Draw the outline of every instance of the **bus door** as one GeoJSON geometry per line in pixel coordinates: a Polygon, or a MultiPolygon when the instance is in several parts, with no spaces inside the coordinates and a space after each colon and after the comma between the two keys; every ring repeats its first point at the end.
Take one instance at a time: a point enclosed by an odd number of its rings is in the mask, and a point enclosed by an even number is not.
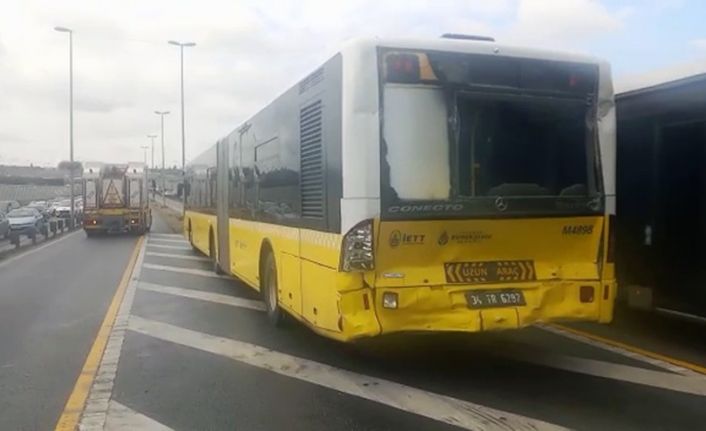
{"type": "Polygon", "coordinates": [[[231,273],[229,246],[230,242],[229,237],[229,198],[228,194],[229,184],[229,154],[227,141],[220,141],[217,145],[217,162],[216,185],[216,202],[218,260],[218,264],[222,270],[229,274],[231,273]]]}
{"type": "Polygon", "coordinates": [[[657,171],[658,175],[658,190],[657,222],[655,228],[655,247],[658,254],[657,289],[658,301],[662,307],[682,310],[691,314],[703,314],[706,306],[706,291],[703,287],[703,281],[706,276],[706,272],[703,268],[706,251],[703,245],[706,240],[706,206],[703,197],[706,191],[706,177],[703,168],[706,158],[706,121],[668,125],[661,130],[657,171]]]}

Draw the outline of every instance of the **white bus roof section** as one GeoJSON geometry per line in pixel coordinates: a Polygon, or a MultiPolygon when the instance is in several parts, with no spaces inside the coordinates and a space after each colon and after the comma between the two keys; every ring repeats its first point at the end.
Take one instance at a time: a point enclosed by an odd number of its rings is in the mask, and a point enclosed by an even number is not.
{"type": "Polygon", "coordinates": [[[646,73],[629,75],[616,79],[616,94],[620,96],[640,93],[656,89],[666,86],[675,85],[694,79],[706,78],[706,58],[693,62],[674,65],[664,68],[654,70],[646,73]]]}
{"type": "Polygon", "coordinates": [[[578,53],[523,47],[488,41],[464,40],[444,38],[428,39],[396,38],[363,38],[352,40],[345,44],[341,51],[345,58],[346,54],[353,50],[376,48],[380,47],[416,50],[431,50],[475,54],[497,55],[513,57],[576,62],[598,64],[607,62],[596,57],[578,53]]]}
{"type": "Polygon", "coordinates": [[[83,178],[99,178],[101,169],[104,165],[102,162],[85,162],[83,168],[83,178]]]}
{"type": "Polygon", "coordinates": [[[126,176],[131,177],[141,177],[144,175],[145,169],[145,164],[141,162],[129,162],[127,167],[126,176]]]}

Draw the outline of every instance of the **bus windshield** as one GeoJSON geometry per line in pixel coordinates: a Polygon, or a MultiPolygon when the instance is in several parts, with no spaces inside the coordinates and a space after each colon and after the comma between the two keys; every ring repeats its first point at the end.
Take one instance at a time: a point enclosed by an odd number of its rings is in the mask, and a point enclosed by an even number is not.
{"type": "MultiPolygon", "coordinates": [[[[382,201],[388,215],[412,216],[433,213],[468,215],[507,214],[550,215],[564,212],[595,213],[601,210],[600,181],[595,121],[595,93],[585,68],[580,68],[577,77],[552,64],[544,68],[550,78],[532,78],[538,67],[522,67],[524,60],[502,61],[496,64],[498,74],[477,66],[472,70],[463,54],[457,54],[460,64],[452,73],[447,54],[441,66],[430,56],[434,73],[417,79],[388,74],[383,91],[383,120],[382,201]],[[477,69],[484,73],[470,73],[477,69]]],[[[483,64],[483,59],[475,58],[476,63],[483,64]]]]}

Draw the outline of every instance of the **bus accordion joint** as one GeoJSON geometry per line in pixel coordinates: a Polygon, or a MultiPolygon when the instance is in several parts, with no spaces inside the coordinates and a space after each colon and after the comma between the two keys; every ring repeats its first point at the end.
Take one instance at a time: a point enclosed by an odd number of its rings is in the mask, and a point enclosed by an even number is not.
{"type": "Polygon", "coordinates": [[[349,230],[343,237],[341,255],[340,270],[346,272],[360,272],[369,271],[374,269],[373,232],[373,220],[369,219],[358,223],[349,230]]]}

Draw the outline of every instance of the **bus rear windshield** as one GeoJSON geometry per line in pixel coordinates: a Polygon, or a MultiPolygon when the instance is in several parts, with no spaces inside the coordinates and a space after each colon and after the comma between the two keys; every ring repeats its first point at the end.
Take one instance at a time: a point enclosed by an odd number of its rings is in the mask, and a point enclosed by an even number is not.
{"type": "Polygon", "coordinates": [[[587,107],[580,101],[531,97],[510,98],[481,96],[458,97],[457,107],[459,123],[458,138],[456,142],[458,189],[458,196],[549,196],[586,195],[589,190],[589,168],[586,144],[587,126],[586,127],[587,107]]]}
{"type": "Polygon", "coordinates": [[[387,82],[383,90],[383,152],[382,181],[383,208],[400,215],[404,208],[443,208],[470,214],[527,213],[548,215],[563,211],[592,213],[600,210],[599,177],[593,95],[559,97],[555,94],[513,92],[440,83],[435,84],[387,82]],[[498,205],[497,197],[502,198],[502,205],[498,205]]]}

